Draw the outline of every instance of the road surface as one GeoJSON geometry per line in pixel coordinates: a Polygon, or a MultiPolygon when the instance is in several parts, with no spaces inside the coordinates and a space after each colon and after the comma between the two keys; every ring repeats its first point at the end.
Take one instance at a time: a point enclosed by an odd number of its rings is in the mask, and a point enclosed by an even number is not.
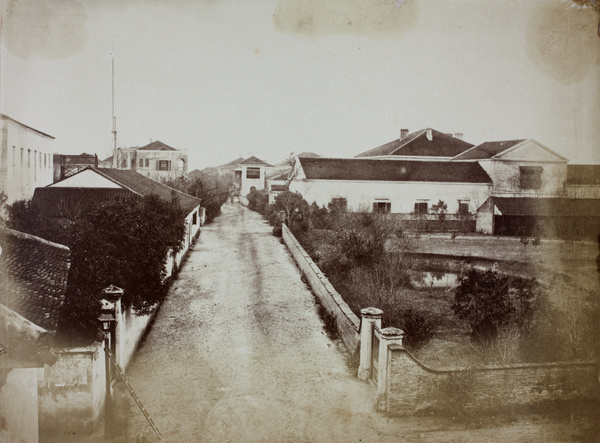
{"type": "MultiPolygon", "coordinates": [[[[506,422],[489,420],[474,427],[460,423],[451,417],[389,417],[374,411],[375,392],[369,383],[358,380],[347,365],[347,355],[339,341],[328,337],[318,313],[314,299],[284,246],[261,216],[239,205],[226,204],[222,214],[213,223],[203,228],[200,236],[127,373],[131,383],[163,435],[163,442],[305,442],[488,441],[571,441],[578,424],[519,421],[506,422]]],[[[129,406],[129,426],[126,441],[158,441],[136,406],[129,406]]]]}

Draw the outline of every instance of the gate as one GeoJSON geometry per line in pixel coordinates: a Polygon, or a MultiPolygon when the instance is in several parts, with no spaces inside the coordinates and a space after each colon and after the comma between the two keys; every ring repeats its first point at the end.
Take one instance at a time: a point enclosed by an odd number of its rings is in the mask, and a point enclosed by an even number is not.
{"type": "Polygon", "coordinates": [[[373,327],[371,341],[372,346],[371,361],[371,378],[372,382],[376,385],[378,384],[379,372],[379,338],[377,334],[378,330],[378,327],[373,327]]]}

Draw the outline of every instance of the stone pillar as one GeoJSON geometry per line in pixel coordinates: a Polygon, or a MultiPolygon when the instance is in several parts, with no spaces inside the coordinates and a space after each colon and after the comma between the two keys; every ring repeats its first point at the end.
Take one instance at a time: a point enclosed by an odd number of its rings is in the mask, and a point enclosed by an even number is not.
{"type": "Polygon", "coordinates": [[[381,328],[381,322],[383,311],[377,308],[371,307],[361,310],[360,345],[360,363],[358,371],[358,379],[367,380],[371,375],[372,353],[372,337],[374,326],[381,328]]]}
{"type": "Polygon", "coordinates": [[[377,410],[385,411],[387,408],[387,394],[389,386],[388,374],[389,350],[389,345],[396,344],[402,347],[402,341],[404,332],[400,329],[392,327],[389,327],[381,330],[379,349],[377,396],[376,404],[377,410]]]}
{"type": "Polygon", "coordinates": [[[111,339],[111,351],[117,363],[122,366],[123,365],[125,338],[125,324],[121,300],[124,290],[118,287],[111,285],[103,290],[103,297],[111,304],[114,311],[115,322],[114,327],[114,333],[111,339]]]}

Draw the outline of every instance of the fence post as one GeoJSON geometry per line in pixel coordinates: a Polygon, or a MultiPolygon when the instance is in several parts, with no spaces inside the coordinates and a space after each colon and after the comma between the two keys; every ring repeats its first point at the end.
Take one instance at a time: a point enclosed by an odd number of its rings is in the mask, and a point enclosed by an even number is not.
{"type": "Polygon", "coordinates": [[[383,411],[387,410],[387,395],[389,387],[388,372],[389,352],[389,345],[396,344],[402,347],[402,340],[404,332],[400,329],[392,327],[389,327],[381,330],[381,333],[379,347],[379,359],[378,363],[379,367],[378,372],[377,395],[376,405],[377,409],[383,411]]]}
{"type": "Polygon", "coordinates": [[[372,354],[372,337],[374,326],[381,328],[381,322],[383,311],[377,308],[371,307],[361,309],[360,342],[360,363],[358,371],[358,379],[366,380],[371,376],[372,354]]]}

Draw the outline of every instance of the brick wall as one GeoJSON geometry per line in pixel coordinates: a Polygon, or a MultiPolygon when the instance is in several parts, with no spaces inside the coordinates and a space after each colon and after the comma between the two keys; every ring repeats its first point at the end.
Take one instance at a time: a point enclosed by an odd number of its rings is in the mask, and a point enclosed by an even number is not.
{"type": "Polygon", "coordinates": [[[306,277],[312,289],[328,313],[333,316],[337,332],[348,351],[353,353],[357,350],[359,342],[359,333],[360,321],[314,262],[298,242],[286,225],[282,225],[282,232],[283,239],[302,272],[306,277]]]}
{"type": "Polygon", "coordinates": [[[389,371],[387,395],[385,400],[387,412],[405,415],[426,412],[455,413],[461,411],[494,411],[561,400],[597,399],[599,394],[597,375],[598,368],[597,362],[585,361],[512,365],[450,370],[434,370],[415,359],[407,350],[400,346],[392,345],[389,349],[389,371]]]}

